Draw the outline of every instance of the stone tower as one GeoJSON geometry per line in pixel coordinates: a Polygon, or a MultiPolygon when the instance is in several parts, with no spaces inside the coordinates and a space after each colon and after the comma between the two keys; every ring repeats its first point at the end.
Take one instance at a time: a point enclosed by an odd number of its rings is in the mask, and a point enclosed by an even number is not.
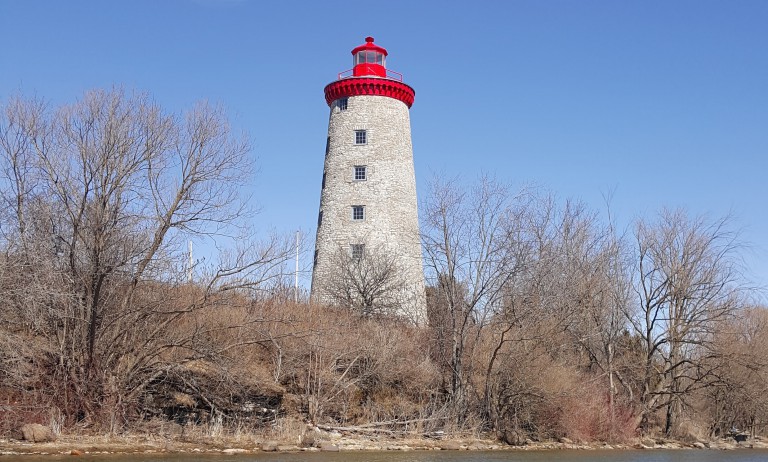
{"type": "MultiPolygon", "coordinates": [[[[415,94],[413,89],[402,82],[402,75],[386,69],[387,50],[374,44],[373,37],[366,37],[366,43],[353,49],[353,69],[340,73],[338,79],[325,87],[325,98],[330,110],[312,280],[311,297],[314,302],[332,304],[339,301],[338,293],[344,265],[366,264],[362,278],[370,277],[370,273],[385,274],[388,293],[381,294],[394,311],[420,324],[426,323],[426,305],[423,266],[418,224],[417,201],[409,113],[415,94]]],[[[367,281],[373,288],[378,281],[367,281]]]]}

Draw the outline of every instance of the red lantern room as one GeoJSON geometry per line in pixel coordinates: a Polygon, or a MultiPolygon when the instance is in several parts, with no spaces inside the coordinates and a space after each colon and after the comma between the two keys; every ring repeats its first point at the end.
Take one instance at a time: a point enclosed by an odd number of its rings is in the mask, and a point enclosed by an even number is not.
{"type": "Polygon", "coordinates": [[[369,36],[365,38],[366,44],[357,47],[352,50],[353,60],[353,76],[363,76],[372,75],[382,77],[387,77],[386,66],[386,62],[387,50],[374,44],[374,38],[369,36]]]}
{"type": "Polygon", "coordinates": [[[337,81],[331,83],[325,87],[325,93],[326,101],[329,106],[339,98],[370,95],[391,97],[400,100],[410,108],[414,102],[415,90],[402,82],[403,78],[402,74],[386,69],[386,60],[388,53],[386,49],[374,44],[374,37],[365,37],[366,43],[357,47],[352,50],[354,68],[340,73],[337,81]]]}

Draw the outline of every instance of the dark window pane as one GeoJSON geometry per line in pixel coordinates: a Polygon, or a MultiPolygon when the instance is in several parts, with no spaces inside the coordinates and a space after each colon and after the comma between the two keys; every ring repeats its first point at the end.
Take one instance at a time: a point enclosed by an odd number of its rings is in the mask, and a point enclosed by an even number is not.
{"type": "Polygon", "coordinates": [[[352,258],[356,260],[360,260],[363,257],[364,253],[364,244],[353,244],[351,247],[351,254],[352,258]]]}

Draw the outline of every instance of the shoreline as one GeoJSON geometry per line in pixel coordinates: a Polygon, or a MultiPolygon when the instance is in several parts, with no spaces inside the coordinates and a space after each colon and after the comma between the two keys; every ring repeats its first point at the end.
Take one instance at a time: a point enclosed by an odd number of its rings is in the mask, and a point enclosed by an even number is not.
{"type": "Polygon", "coordinates": [[[329,433],[309,442],[293,442],[250,435],[191,438],[170,438],[157,435],[100,436],[60,435],[55,441],[35,443],[7,438],[0,439],[0,455],[69,455],[110,454],[249,454],[272,452],[296,453],[301,452],[360,452],[465,450],[470,451],[625,450],[701,450],[768,449],[768,442],[758,438],[738,444],[732,440],[719,440],[707,442],[684,443],[679,441],[644,438],[630,443],[611,444],[602,442],[576,443],[566,439],[559,441],[535,442],[519,446],[511,446],[492,439],[451,437],[443,439],[433,439],[420,437],[408,438],[366,437],[329,433]]]}

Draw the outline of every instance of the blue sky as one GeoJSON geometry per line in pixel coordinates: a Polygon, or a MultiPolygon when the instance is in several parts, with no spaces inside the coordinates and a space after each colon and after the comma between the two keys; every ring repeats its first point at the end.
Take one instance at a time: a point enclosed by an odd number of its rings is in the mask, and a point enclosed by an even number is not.
{"type": "Polygon", "coordinates": [[[234,126],[250,133],[260,171],[252,187],[261,209],[257,225],[261,230],[302,230],[312,241],[318,206],[328,114],[322,88],[351,66],[350,50],[370,35],[389,51],[388,67],[403,74],[417,94],[411,117],[419,194],[425,197],[429,180],[436,175],[474,177],[485,172],[516,185],[536,184],[564,198],[579,198],[595,208],[604,208],[603,195],[612,194],[612,210],[625,225],[638,216],[650,216],[662,207],[685,207],[692,213],[718,217],[732,211],[751,249],[745,256],[756,283],[768,286],[768,192],[768,1],[484,1],[291,2],[230,0],[92,1],[0,0],[0,100],[13,93],[36,94],[57,104],[72,102],[87,89],[117,85],[150,92],[167,110],[181,111],[202,98],[224,104],[234,126]]]}

